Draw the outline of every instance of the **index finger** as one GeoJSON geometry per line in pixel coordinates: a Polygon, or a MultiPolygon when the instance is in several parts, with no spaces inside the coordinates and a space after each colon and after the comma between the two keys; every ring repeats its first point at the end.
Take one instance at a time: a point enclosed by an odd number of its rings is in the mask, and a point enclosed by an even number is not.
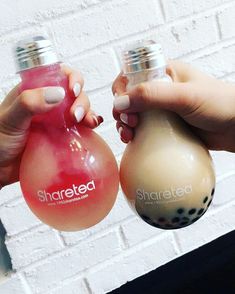
{"type": "Polygon", "coordinates": [[[112,89],[113,95],[120,95],[125,92],[126,92],[126,88],[128,83],[128,80],[126,76],[125,77],[122,71],[117,77],[114,82],[112,86],[112,89]]]}
{"type": "Polygon", "coordinates": [[[68,76],[69,80],[69,87],[72,91],[73,89],[75,84],[78,83],[79,83],[80,87],[80,93],[83,87],[84,83],[84,82],[83,78],[81,74],[78,70],[75,70],[64,64],[61,64],[61,70],[68,76]]]}
{"type": "Polygon", "coordinates": [[[20,93],[20,84],[19,84],[15,86],[7,95],[4,99],[1,104],[3,106],[8,106],[12,104],[16,98],[20,93]]]}

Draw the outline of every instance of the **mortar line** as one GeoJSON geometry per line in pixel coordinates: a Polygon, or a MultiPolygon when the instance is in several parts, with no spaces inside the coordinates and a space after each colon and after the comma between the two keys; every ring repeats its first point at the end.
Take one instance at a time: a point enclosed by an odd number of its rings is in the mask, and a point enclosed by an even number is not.
{"type": "Polygon", "coordinates": [[[217,29],[219,41],[220,40],[224,39],[223,38],[221,27],[219,19],[218,12],[215,16],[215,18],[217,29]]]}
{"type": "Polygon", "coordinates": [[[88,279],[87,279],[85,276],[83,280],[85,285],[87,289],[90,294],[93,294],[93,292],[89,283],[88,279]]]}
{"type": "Polygon", "coordinates": [[[43,258],[39,260],[37,260],[28,265],[22,267],[16,270],[19,272],[25,271],[27,269],[33,268],[38,265],[42,264],[46,261],[52,259],[56,256],[62,255],[67,252],[81,244],[84,244],[88,242],[94,241],[97,239],[107,235],[110,233],[114,232],[116,228],[117,227],[122,223],[128,222],[134,216],[130,216],[112,226],[99,231],[94,234],[84,238],[84,239],[79,240],[78,242],[71,245],[66,244],[66,247],[65,247],[58,251],[54,252],[43,258]]]}
{"type": "Polygon", "coordinates": [[[159,4],[161,12],[163,17],[164,23],[167,22],[166,17],[166,15],[164,5],[162,0],[159,0],[159,4]]]}
{"type": "Polygon", "coordinates": [[[26,294],[32,294],[33,292],[30,285],[27,280],[24,274],[25,273],[19,273],[18,271],[18,275],[23,285],[26,292],[26,294]]]}

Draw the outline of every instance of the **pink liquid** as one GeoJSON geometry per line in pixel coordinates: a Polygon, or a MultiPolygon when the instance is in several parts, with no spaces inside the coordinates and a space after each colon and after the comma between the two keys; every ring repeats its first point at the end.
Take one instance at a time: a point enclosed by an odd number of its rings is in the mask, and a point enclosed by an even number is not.
{"type": "Polygon", "coordinates": [[[84,229],[94,225],[101,221],[110,211],[115,201],[118,189],[118,170],[115,158],[106,143],[93,131],[79,124],[79,126],[74,124],[69,113],[70,106],[74,100],[73,94],[69,91],[67,78],[60,71],[59,64],[41,67],[26,71],[21,73],[22,79],[22,90],[47,86],[63,86],[66,92],[66,96],[63,102],[55,109],[46,114],[36,116],[33,120],[27,145],[22,160],[20,171],[20,177],[21,187],[26,201],[33,213],[41,220],[47,224],[57,229],[67,231],[72,231],[84,229]]]}

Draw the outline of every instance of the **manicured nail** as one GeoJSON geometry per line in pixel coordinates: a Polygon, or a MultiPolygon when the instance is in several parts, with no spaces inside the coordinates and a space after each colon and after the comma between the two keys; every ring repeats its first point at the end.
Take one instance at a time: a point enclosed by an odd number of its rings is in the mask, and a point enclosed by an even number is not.
{"type": "Polygon", "coordinates": [[[123,128],[124,127],[119,127],[118,131],[121,138],[122,135],[123,129],[123,128]]]}
{"type": "Polygon", "coordinates": [[[65,96],[65,90],[61,87],[45,87],[43,90],[43,95],[45,100],[48,104],[52,104],[57,103],[63,100],[65,96]]]}
{"type": "Polygon", "coordinates": [[[128,115],[125,113],[121,113],[120,116],[121,121],[126,124],[128,124],[128,115]]]}
{"type": "Polygon", "coordinates": [[[97,127],[99,124],[99,122],[97,117],[95,116],[97,115],[92,115],[94,121],[97,127]]]}
{"type": "Polygon", "coordinates": [[[85,112],[84,108],[80,105],[78,106],[77,106],[74,112],[75,117],[78,123],[84,118],[85,112]]]}
{"type": "Polygon", "coordinates": [[[102,116],[98,116],[97,118],[99,123],[99,125],[104,122],[104,120],[102,116]]]}
{"type": "Polygon", "coordinates": [[[130,100],[128,95],[123,95],[125,96],[117,96],[114,100],[114,107],[117,109],[115,110],[121,111],[126,109],[129,108],[130,104],[130,100]]]}
{"type": "Polygon", "coordinates": [[[81,89],[81,87],[79,83],[75,83],[74,88],[73,86],[73,90],[75,97],[78,97],[80,93],[81,89]]]}

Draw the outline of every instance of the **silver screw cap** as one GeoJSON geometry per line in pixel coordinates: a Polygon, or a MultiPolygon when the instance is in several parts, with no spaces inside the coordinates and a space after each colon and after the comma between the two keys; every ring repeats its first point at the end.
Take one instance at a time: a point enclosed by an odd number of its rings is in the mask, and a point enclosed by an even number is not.
{"type": "Polygon", "coordinates": [[[42,36],[36,36],[31,38],[30,38],[20,41],[17,43],[14,51],[17,70],[17,72],[18,72],[40,66],[47,65],[59,62],[57,55],[53,47],[51,41],[42,36]]]}
{"type": "Polygon", "coordinates": [[[122,52],[123,68],[124,74],[130,74],[146,70],[150,70],[158,68],[166,67],[166,63],[162,48],[160,44],[150,40],[146,41],[144,41],[135,43],[131,47],[126,50],[122,52]]]}

